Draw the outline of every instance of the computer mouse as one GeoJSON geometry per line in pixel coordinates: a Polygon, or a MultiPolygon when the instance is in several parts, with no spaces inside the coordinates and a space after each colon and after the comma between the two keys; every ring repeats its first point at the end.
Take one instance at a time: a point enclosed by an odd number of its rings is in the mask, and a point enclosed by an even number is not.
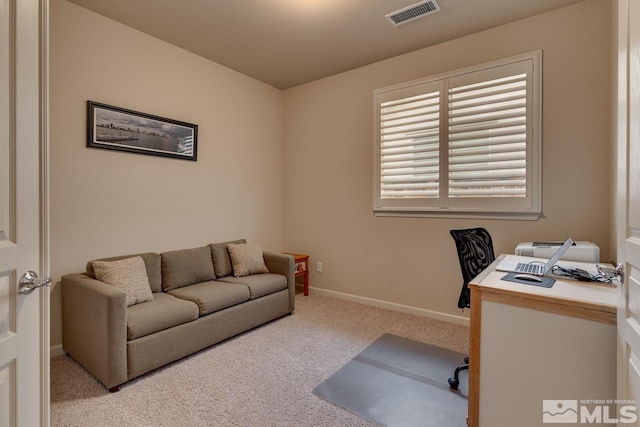
{"type": "Polygon", "coordinates": [[[536,282],[543,282],[542,277],[532,275],[528,274],[515,274],[513,277],[516,279],[527,281],[536,282]]]}

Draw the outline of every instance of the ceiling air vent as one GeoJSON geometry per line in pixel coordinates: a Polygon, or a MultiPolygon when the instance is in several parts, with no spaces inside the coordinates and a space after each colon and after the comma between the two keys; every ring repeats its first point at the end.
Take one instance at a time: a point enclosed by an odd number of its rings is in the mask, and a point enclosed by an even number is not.
{"type": "Polygon", "coordinates": [[[386,17],[394,26],[398,26],[436,12],[441,10],[439,4],[434,0],[426,0],[428,1],[423,1],[386,15],[386,17]]]}

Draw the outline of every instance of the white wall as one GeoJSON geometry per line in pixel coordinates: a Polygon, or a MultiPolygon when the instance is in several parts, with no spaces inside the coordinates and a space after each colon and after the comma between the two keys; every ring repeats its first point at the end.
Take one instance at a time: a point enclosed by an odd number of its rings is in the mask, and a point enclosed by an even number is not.
{"type": "Polygon", "coordinates": [[[609,260],[609,207],[611,139],[610,122],[611,3],[607,0],[588,0],[568,7],[400,56],[285,91],[285,152],[286,174],[285,245],[288,250],[309,253],[311,257],[310,287],[386,302],[401,308],[455,315],[461,314],[456,306],[462,280],[454,244],[448,229],[484,226],[492,233],[496,253],[511,252],[519,241],[576,239],[593,241],[600,247],[603,260],[609,260]],[[374,89],[447,71],[532,51],[543,49],[543,217],[537,221],[522,221],[375,217],[372,212],[372,93],[374,89]],[[323,273],[315,273],[316,261],[323,262],[323,273]]]}
{"type": "MultiPolygon", "coordinates": [[[[287,90],[283,92],[62,0],[51,0],[51,264],[54,283],[65,273],[82,271],[87,260],[110,255],[184,248],[239,237],[261,242],[266,249],[305,252],[311,254],[311,287],[386,302],[393,305],[456,316],[461,277],[449,229],[484,225],[492,232],[496,252],[512,252],[517,241],[573,238],[594,241],[600,246],[603,261],[609,258],[610,115],[611,10],[609,0],[589,0],[559,10],[448,42],[287,90]],[[372,89],[538,49],[543,49],[544,74],[543,217],[537,221],[468,220],[375,217],[372,213],[372,89]],[[86,148],[86,104],[88,99],[200,125],[198,162],[192,162],[86,148]],[[315,261],[323,261],[324,273],[315,273],[315,261]]],[[[59,285],[52,289],[52,345],[61,343],[59,285]]]]}
{"type": "Polygon", "coordinates": [[[147,251],[161,251],[193,247],[217,241],[242,237],[262,243],[265,249],[279,251],[283,249],[284,192],[283,93],[279,90],[110,20],[63,0],[51,0],[50,73],[51,157],[51,273],[53,277],[51,339],[53,346],[61,343],[59,278],[64,274],[83,271],[87,261],[98,257],[147,251]],[[91,100],[199,125],[197,162],[86,148],[86,100],[91,100]]]}

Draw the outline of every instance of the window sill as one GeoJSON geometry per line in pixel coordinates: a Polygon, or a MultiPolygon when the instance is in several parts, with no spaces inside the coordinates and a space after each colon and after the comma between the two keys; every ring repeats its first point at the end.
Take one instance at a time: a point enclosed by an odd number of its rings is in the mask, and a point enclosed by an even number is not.
{"type": "Polygon", "coordinates": [[[391,210],[374,210],[374,215],[378,217],[413,217],[436,218],[474,219],[490,219],[511,220],[534,221],[538,220],[543,215],[539,212],[488,212],[443,210],[433,211],[413,211],[391,210]]]}

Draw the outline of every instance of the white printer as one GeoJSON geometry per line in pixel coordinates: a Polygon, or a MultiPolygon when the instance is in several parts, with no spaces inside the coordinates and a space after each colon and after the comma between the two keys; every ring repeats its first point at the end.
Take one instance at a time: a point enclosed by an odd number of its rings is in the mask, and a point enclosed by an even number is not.
{"type": "MultiPolygon", "coordinates": [[[[599,247],[592,242],[584,241],[575,241],[573,245],[564,254],[560,259],[567,260],[596,263],[600,261],[600,256],[599,247]]],[[[532,257],[546,258],[550,258],[563,242],[557,242],[522,242],[518,244],[515,250],[516,255],[532,257]]]]}

